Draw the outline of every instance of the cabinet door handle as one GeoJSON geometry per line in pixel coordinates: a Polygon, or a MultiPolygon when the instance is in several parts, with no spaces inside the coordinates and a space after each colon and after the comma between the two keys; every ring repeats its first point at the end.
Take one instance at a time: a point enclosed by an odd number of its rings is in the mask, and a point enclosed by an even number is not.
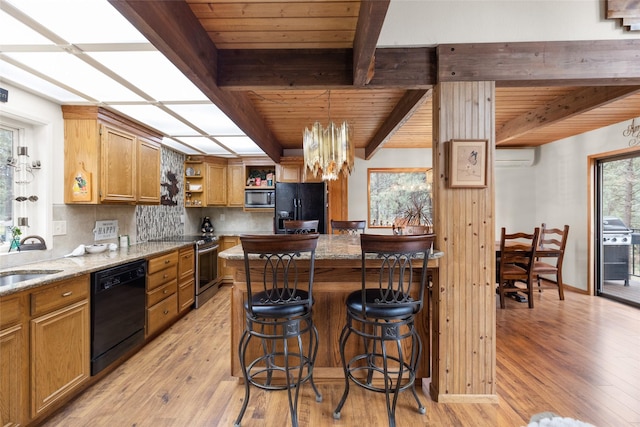
{"type": "Polygon", "coordinates": [[[170,311],[165,309],[163,313],[165,315],[167,315],[169,312],[170,311]]]}
{"type": "Polygon", "coordinates": [[[165,260],[165,264],[171,263],[170,262],[170,260],[165,260]]]}
{"type": "Polygon", "coordinates": [[[164,273],[163,278],[165,278],[169,277],[166,273],[165,275],[164,273]]]}
{"type": "Polygon", "coordinates": [[[167,288],[166,290],[165,288],[163,291],[164,294],[167,294],[168,292],[167,288]]]}
{"type": "Polygon", "coordinates": [[[63,297],[67,297],[72,295],[72,291],[68,291],[66,292],[61,295],[63,297]]]}

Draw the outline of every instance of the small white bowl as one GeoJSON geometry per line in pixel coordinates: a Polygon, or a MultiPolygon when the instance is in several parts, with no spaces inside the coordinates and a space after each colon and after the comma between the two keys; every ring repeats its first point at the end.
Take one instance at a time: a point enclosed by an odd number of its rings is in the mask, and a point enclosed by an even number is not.
{"type": "Polygon", "coordinates": [[[97,244],[93,245],[86,245],[85,248],[86,252],[92,254],[104,252],[107,248],[107,244],[97,244]]]}

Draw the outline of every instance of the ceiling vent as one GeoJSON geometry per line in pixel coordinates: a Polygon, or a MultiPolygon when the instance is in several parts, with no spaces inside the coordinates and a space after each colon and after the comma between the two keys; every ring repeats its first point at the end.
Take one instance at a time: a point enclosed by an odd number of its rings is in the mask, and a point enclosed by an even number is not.
{"type": "Polygon", "coordinates": [[[535,161],[536,148],[515,148],[501,149],[497,148],[495,151],[495,167],[528,167],[533,165],[535,161]]]}

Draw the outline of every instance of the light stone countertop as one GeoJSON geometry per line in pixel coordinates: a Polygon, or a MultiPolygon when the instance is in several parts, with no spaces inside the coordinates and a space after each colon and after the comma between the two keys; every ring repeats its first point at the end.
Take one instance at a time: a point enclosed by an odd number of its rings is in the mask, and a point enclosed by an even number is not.
{"type": "MultiPolygon", "coordinates": [[[[316,251],[316,260],[337,260],[342,259],[347,260],[360,259],[361,255],[360,240],[359,235],[340,235],[320,234],[316,251]]],[[[220,258],[231,260],[244,260],[244,254],[241,245],[237,245],[219,253],[220,258]]],[[[429,259],[438,259],[444,255],[442,251],[434,250],[429,259]]]]}
{"type": "Polygon", "coordinates": [[[0,286],[0,296],[4,296],[50,283],[105,269],[133,261],[152,257],[184,247],[191,247],[194,243],[184,242],[148,242],[133,245],[127,248],[119,248],[114,251],[107,251],[97,254],[87,254],[76,257],[66,257],[30,263],[0,270],[0,277],[10,272],[27,273],[42,270],[60,270],[60,272],[49,274],[33,279],[23,281],[8,285],[0,286]]]}

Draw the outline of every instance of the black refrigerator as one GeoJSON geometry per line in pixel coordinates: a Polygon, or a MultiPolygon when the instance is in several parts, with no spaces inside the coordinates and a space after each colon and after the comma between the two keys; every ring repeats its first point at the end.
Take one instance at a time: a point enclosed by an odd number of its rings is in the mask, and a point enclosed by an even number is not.
{"type": "Polygon", "coordinates": [[[276,234],[284,234],[284,220],[318,220],[318,233],[326,233],[327,227],[327,204],[326,185],[324,182],[318,183],[285,183],[277,182],[275,188],[275,207],[274,230],[276,234]]]}

